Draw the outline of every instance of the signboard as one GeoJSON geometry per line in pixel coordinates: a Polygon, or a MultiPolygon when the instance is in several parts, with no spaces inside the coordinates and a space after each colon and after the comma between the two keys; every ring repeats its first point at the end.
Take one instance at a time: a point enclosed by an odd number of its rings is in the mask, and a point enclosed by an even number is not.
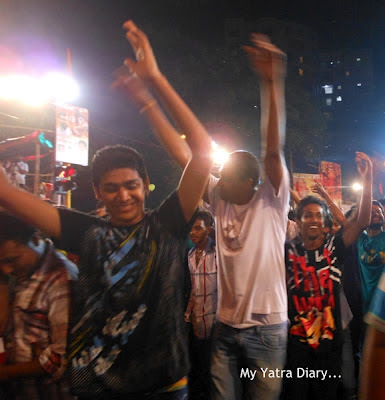
{"type": "Polygon", "coordinates": [[[88,166],[89,140],[88,109],[69,106],[56,106],[56,161],[87,166],[88,166]]]}
{"type": "Polygon", "coordinates": [[[321,182],[321,178],[319,174],[294,173],[293,176],[293,187],[294,191],[296,191],[301,199],[307,196],[311,195],[315,196],[320,197],[317,193],[313,193],[311,189],[312,185],[313,187],[315,183],[315,181],[319,183],[321,182]]]}
{"type": "Polygon", "coordinates": [[[332,199],[334,203],[341,207],[342,203],[341,184],[341,166],[336,163],[325,161],[321,161],[319,165],[319,173],[321,177],[321,181],[324,187],[332,199]]]}

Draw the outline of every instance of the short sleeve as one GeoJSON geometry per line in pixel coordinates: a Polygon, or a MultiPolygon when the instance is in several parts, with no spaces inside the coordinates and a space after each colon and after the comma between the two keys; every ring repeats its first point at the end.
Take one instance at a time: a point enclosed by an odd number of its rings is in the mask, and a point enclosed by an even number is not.
{"type": "Polygon", "coordinates": [[[92,226],[107,224],[104,220],[78,211],[62,207],[58,208],[61,225],[61,237],[60,241],[56,241],[55,244],[58,248],[65,250],[74,254],[80,254],[80,248],[86,233],[92,226]]]}
{"type": "Polygon", "coordinates": [[[364,319],[366,323],[374,327],[384,333],[385,333],[385,270],[383,270],[382,274],[377,287],[375,290],[368,313],[365,315],[364,319]]]}

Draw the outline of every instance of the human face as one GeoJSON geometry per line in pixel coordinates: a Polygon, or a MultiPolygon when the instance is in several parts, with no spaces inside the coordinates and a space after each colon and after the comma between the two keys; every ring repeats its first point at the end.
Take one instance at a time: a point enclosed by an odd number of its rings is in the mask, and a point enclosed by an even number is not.
{"type": "Polygon", "coordinates": [[[26,275],[34,269],[37,265],[40,256],[36,252],[26,245],[13,240],[9,240],[0,244],[0,270],[4,275],[13,274],[18,277],[26,275]]]}
{"type": "Polygon", "coordinates": [[[371,216],[370,227],[377,228],[379,229],[380,228],[384,225],[384,215],[382,210],[378,205],[374,204],[372,204],[372,211],[371,216]]]}
{"type": "Polygon", "coordinates": [[[95,194],[97,199],[102,201],[110,215],[112,224],[117,226],[126,225],[133,225],[140,221],[145,215],[144,206],[146,192],[148,195],[148,189],[149,181],[143,182],[137,171],[130,168],[118,168],[105,173],[101,178],[98,187],[94,187],[95,194]]]}
{"type": "Polygon", "coordinates": [[[192,242],[196,245],[203,244],[207,239],[210,229],[211,228],[207,227],[202,219],[197,219],[194,223],[190,232],[190,238],[192,242]]]}
{"type": "Polygon", "coordinates": [[[250,179],[246,179],[242,180],[237,172],[227,163],[223,167],[220,172],[220,179],[217,184],[219,188],[219,192],[221,199],[232,203],[239,204],[245,204],[250,201],[253,193],[253,187],[250,179]]]}
{"type": "Polygon", "coordinates": [[[324,214],[323,209],[320,205],[316,204],[307,204],[303,209],[301,218],[299,222],[301,235],[304,240],[314,240],[318,239],[323,238],[324,234],[324,214]]]}
{"type": "Polygon", "coordinates": [[[332,227],[330,232],[333,236],[337,234],[340,230],[341,229],[341,225],[334,219],[333,220],[332,227]]]}

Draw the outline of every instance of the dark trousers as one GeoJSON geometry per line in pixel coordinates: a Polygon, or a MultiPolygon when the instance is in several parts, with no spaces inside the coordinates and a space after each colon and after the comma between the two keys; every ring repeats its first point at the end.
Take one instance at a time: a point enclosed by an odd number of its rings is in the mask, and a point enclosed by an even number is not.
{"type": "Polygon", "coordinates": [[[288,342],[287,363],[286,370],[291,370],[291,376],[286,373],[285,376],[282,394],[281,398],[285,400],[337,400],[338,396],[338,390],[341,383],[341,349],[334,349],[330,351],[324,351],[320,352],[313,349],[309,345],[295,344],[288,342]],[[318,377],[313,375],[317,371],[327,372],[325,378],[318,372],[318,377]]]}
{"type": "Polygon", "coordinates": [[[211,338],[207,339],[198,339],[192,332],[190,344],[190,352],[191,368],[189,376],[189,400],[201,400],[210,398],[210,370],[211,348],[211,338]]]}

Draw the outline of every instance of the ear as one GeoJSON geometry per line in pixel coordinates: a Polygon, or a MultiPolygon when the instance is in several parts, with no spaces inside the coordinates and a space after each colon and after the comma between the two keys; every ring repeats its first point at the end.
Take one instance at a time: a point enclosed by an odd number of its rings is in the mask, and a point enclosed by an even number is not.
{"type": "Polygon", "coordinates": [[[95,193],[95,198],[98,200],[102,200],[101,197],[99,189],[94,185],[93,184],[94,195],[95,193]]]}
{"type": "Polygon", "coordinates": [[[144,188],[146,196],[149,196],[150,192],[149,185],[150,185],[150,181],[149,178],[146,178],[145,182],[144,180],[144,188]]]}

